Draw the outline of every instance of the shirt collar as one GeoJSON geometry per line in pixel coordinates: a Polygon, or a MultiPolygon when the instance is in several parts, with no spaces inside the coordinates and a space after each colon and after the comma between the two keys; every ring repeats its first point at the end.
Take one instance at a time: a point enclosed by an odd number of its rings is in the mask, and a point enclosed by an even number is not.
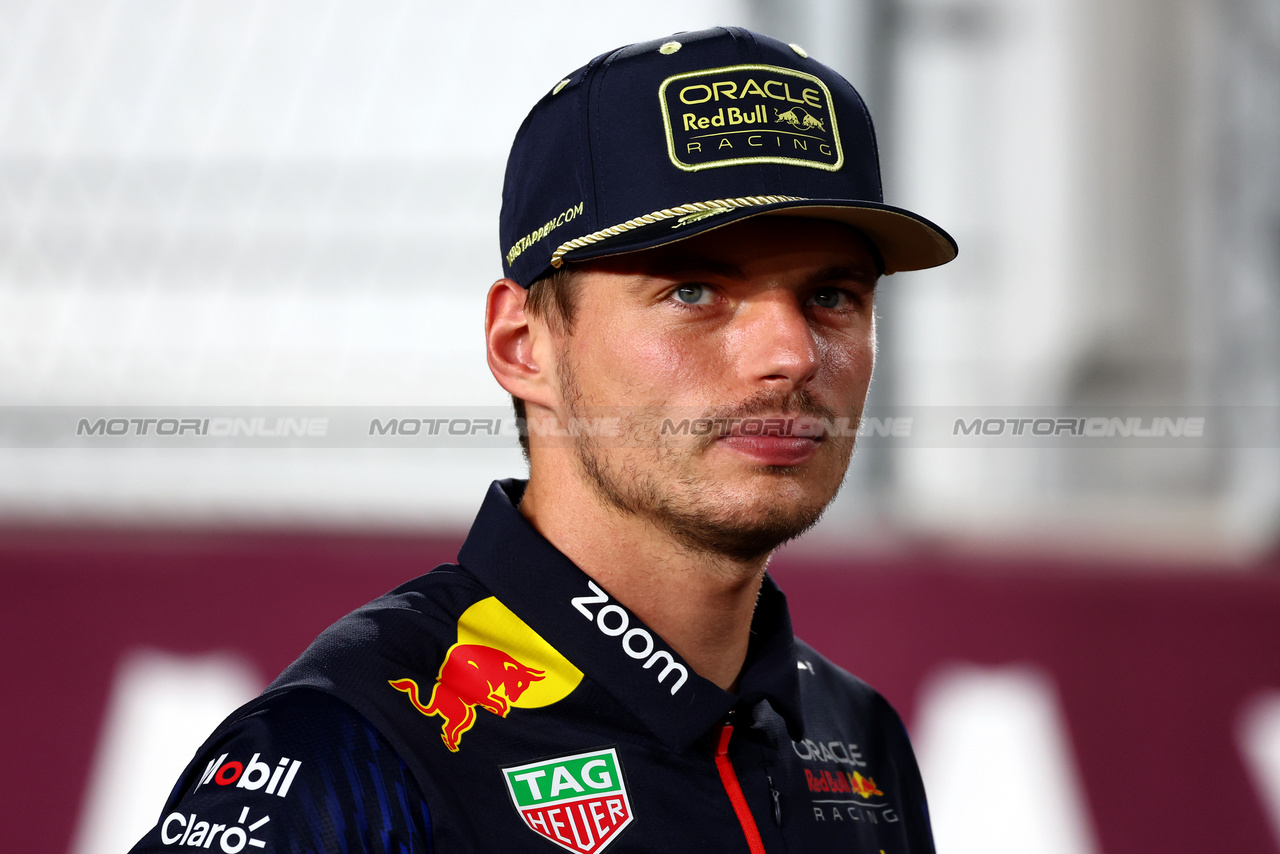
{"type": "Polygon", "coordinates": [[[520,618],[634,714],[671,749],[684,752],[737,705],[753,706],[764,699],[782,716],[793,739],[802,738],[798,668],[791,625],[784,595],[766,574],[752,623],[750,645],[736,697],[696,674],[665,641],[609,595],[541,535],[516,508],[528,482],[514,479],[493,482],[459,555],[459,562],[520,618]]]}

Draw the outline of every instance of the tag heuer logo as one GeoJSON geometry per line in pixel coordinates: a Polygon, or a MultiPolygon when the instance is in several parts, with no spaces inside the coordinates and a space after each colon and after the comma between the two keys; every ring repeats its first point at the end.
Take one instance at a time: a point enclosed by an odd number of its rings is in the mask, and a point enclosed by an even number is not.
{"type": "Polygon", "coordinates": [[[602,850],[620,834],[633,818],[616,750],[611,748],[556,758],[502,769],[514,805],[530,829],[565,849],[582,854],[593,854],[602,850]]]}

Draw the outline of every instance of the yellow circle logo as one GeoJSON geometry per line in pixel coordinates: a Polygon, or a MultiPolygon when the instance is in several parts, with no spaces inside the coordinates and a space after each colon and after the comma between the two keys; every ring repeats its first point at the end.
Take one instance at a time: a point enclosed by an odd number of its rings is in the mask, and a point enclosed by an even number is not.
{"type": "Polygon", "coordinates": [[[458,646],[473,645],[492,648],[501,652],[533,671],[541,672],[542,678],[529,684],[518,697],[512,697],[509,688],[506,693],[509,704],[521,708],[539,708],[562,700],[577,687],[584,674],[497,599],[490,596],[470,606],[460,617],[458,623],[458,646]]]}
{"type": "Polygon", "coordinates": [[[392,687],[407,694],[416,709],[426,716],[439,715],[443,720],[441,737],[450,751],[458,752],[462,735],[475,724],[477,706],[504,718],[511,707],[540,708],[562,700],[578,686],[584,674],[493,596],[471,605],[460,617],[457,625],[458,639],[447,652],[428,702],[422,704],[417,683],[412,679],[389,680],[392,687]]]}

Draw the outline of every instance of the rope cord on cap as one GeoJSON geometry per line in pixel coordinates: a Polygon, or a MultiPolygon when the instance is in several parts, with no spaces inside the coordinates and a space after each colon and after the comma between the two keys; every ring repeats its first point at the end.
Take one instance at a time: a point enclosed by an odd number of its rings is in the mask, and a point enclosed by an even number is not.
{"type": "Polygon", "coordinates": [[[563,243],[552,254],[550,265],[558,269],[564,263],[563,256],[569,252],[580,249],[644,226],[671,219],[701,213],[717,213],[733,209],[795,201],[805,201],[805,197],[777,196],[753,196],[691,203],[650,213],[563,243]]]}

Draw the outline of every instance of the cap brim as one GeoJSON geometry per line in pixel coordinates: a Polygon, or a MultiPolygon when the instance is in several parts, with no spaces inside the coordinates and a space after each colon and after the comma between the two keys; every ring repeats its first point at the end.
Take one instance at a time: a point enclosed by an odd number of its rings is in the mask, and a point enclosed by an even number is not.
{"type": "Polygon", "coordinates": [[[958,250],[955,240],[937,225],[918,215],[902,209],[877,203],[840,200],[802,199],[736,208],[680,225],[677,220],[665,219],[631,228],[613,236],[596,238],[590,245],[565,252],[562,257],[567,262],[580,261],[643,250],[686,239],[749,218],[769,215],[820,219],[840,222],[856,228],[875,244],[884,262],[886,273],[926,269],[948,263],[956,257],[958,250]]]}

